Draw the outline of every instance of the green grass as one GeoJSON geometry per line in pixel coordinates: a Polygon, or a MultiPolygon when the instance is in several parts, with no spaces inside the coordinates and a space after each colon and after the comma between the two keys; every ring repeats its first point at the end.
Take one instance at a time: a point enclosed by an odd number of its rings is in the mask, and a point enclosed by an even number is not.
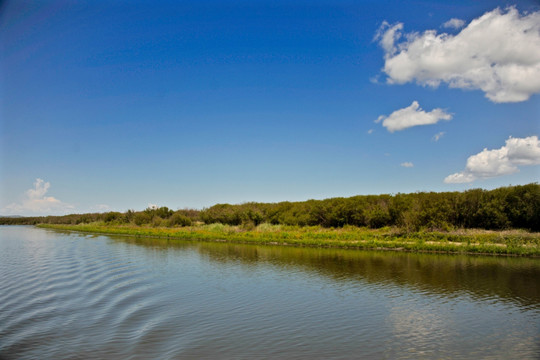
{"type": "Polygon", "coordinates": [[[342,228],[305,227],[262,224],[251,229],[235,226],[219,224],[198,225],[174,228],[127,225],[111,225],[103,223],[93,223],[89,224],[67,225],[40,224],[39,227],[53,229],[143,237],[154,237],[185,240],[222,241],[244,243],[299,246],[394,250],[422,252],[475,253],[502,255],[540,256],[540,234],[516,230],[508,231],[462,230],[443,232],[425,232],[407,233],[397,228],[369,229],[349,226],[342,228]]]}

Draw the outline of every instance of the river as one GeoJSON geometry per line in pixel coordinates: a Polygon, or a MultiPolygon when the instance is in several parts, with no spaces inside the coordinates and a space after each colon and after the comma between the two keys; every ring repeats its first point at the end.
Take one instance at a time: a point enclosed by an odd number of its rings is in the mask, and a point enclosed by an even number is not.
{"type": "Polygon", "coordinates": [[[289,359],[454,359],[464,358],[517,359],[540,359],[540,259],[509,257],[492,257],[263,246],[211,242],[175,241],[69,233],[24,226],[0,226],[0,359],[179,359],[190,358],[249,359],[258,358],[289,359]]]}

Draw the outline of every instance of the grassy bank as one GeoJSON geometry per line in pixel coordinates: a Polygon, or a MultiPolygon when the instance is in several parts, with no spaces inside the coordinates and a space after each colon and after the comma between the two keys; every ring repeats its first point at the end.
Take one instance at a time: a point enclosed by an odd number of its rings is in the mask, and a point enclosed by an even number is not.
{"type": "Polygon", "coordinates": [[[462,230],[443,232],[424,232],[406,233],[397,228],[370,229],[350,226],[335,229],[316,226],[306,227],[263,224],[248,229],[238,226],[216,224],[169,228],[163,227],[150,227],[130,225],[113,225],[101,223],[71,225],[42,224],[37,226],[44,228],[85,232],[146,237],[155,237],[184,240],[222,241],[259,244],[368,249],[379,249],[405,251],[459,253],[532,256],[540,256],[540,234],[516,230],[508,231],[462,230]]]}

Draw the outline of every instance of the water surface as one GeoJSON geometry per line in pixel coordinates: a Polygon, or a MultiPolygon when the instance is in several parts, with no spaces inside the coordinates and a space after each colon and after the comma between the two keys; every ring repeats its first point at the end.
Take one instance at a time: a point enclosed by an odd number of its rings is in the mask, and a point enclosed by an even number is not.
{"type": "Polygon", "coordinates": [[[449,358],[540,359],[540,259],[441,255],[330,249],[314,249],[162,240],[86,235],[19,226],[0,226],[0,359],[86,359],[111,358],[134,359],[218,358],[226,359],[271,358],[305,359],[352,358],[395,359],[449,358]]]}

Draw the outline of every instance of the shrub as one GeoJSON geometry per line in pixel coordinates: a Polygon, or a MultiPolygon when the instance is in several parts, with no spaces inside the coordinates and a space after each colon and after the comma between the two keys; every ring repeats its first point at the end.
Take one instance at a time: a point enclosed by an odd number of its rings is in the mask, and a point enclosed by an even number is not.
{"type": "Polygon", "coordinates": [[[176,212],[169,218],[168,222],[168,226],[172,227],[173,226],[183,226],[181,227],[187,226],[191,226],[192,224],[192,220],[188,217],[178,212],[176,212]]]}
{"type": "Polygon", "coordinates": [[[150,215],[144,212],[137,212],[133,217],[133,221],[136,225],[140,226],[144,224],[149,224],[151,220],[151,219],[150,215]]]}

